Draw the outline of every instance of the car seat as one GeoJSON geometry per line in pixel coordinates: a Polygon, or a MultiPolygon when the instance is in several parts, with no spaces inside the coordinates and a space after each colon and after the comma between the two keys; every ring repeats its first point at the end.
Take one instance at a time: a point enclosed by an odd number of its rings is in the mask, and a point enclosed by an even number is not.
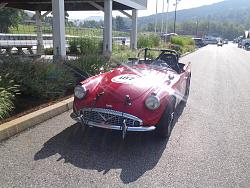
{"type": "Polygon", "coordinates": [[[168,53],[164,53],[160,55],[158,59],[163,61],[166,62],[167,66],[168,65],[174,70],[178,73],[179,73],[181,69],[180,68],[178,63],[178,59],[177,55],[168,53]]]}

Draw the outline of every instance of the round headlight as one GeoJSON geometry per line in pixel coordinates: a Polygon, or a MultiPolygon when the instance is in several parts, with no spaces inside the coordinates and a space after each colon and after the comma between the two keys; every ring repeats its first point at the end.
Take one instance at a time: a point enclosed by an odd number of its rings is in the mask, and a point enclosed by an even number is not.
{"type": "Polygon", "coordinates": [[[83,86],[79,85],[75,87],[74,92],[75,97],[77,97],[79,99],[83,99],[86,95],[86,88],[83,86]]]}
{"type": "Polygon", "coordinates": [[[160,107],[160,101],[158,97],[153,95],[151,95],[146,99],[145,103],[146,107],[150,110],[155,110],[160,107]]]}

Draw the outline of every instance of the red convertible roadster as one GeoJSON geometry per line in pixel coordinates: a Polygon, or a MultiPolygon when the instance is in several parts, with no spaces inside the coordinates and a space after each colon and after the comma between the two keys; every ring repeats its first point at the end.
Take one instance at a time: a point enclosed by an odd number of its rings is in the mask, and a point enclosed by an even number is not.
{"type": "Polygon", "coordinates": [[[174,116],[176,107],[181,101],[186,102],[189,92],[191,73],[190,64],[186,64],[179,63],[179,56],[177,52],[169,50],[144,49],[144,59],[132,58],[125,64],[108,72],[95,76],[89,78],[81,82],[81,84],[75,87],[74,94],[74,100],[72,118],[84,126],[110,129],[122,131],[122,137],[125,138],[127,131],[155,131],[156,135],[163,138],[169,138],[172,129],[174,116]],[[154,59],[150,59],[146,56],[152,51],[158,51],[160,55],[154,59]]]}

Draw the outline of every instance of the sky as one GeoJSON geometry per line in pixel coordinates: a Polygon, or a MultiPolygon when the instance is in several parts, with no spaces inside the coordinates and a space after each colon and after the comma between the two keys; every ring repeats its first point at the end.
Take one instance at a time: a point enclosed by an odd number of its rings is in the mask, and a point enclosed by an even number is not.
{"type": "MultiPolygon", "coordinates": [[[[181,0],[178,5],[178,10],[193,8],[201,6],[208,5],[224,1],[225,0],[181,0]]],[[[70,11],[69,14],[69,19],[84,19],[91,16],[103,16],[103,12],[101,11],[84,11],[86,12],[78,11],[70,11]]],[[[156,2],[157,0],[148,0],[148,6],[147,10],[139,10],[138,15],[140,16],[138,17],[151,15],[156,13],[156,2]]],[[[158,0],[158,8],[158,12],[162,12],[163,6],[163,1],[165,2],[165,6],[164,7],[166,13],[167,8],[166,4],[167,0],[158,0]]],[[[173,5],[175,2],[175,0],[169,0],[169,11],[174,11],[174,7],[173,5]]],[[[114,17],[119,15],[120,16],[125,16],[118,11],[113,11],[113,15],[114,17]]],[[[129,13],[132,11],[126,11],[129,13]]]]}

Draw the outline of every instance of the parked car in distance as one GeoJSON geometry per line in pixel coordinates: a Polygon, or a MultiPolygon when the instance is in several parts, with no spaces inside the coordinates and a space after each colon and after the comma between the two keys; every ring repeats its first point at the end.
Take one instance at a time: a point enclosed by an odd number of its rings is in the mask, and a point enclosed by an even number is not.
{"type": "Polygon", "coordinates": [[[88,78],[75,87],[72,118],[81,124],[84,128],[95,127],[106,129],[118,130],[122,132],[123,139],[128,131],[155,131],[157,136],[166,139],[169,137],[172,129],[175,112],[178,104],[186,102],[188,97],[191,77],[191,63],[185,64],[179,63],[179,56],[177,52],[172,50],[167,50],[149,49],[147,48],[143,50],[144,54],[143,59],[136,58],[130,59],[127,64],[118,67],[108,72],[88,78]],[[151,51],[159,52],[159,56],[153,59],[147,58],[151,51]]]}
{"type": "Polygon", "coordinates": [[[224,39],[223,44],[228,44],[228,39],[224,39]]]}
{"type": "Polygon", "coordinates": [[[242,44],[242,39],[239,39],[238,42],[238,48],[242,48],[243,47],[242,44]]]}
{"type": "Polygon", "coordinates": [[[218,38],[213,36],[205,36],[203,39],[203,40],[206,45],[209,44],[217,44],[218,42],[218,38]]]}
{"type": "Polygon", "coordinates": [[[250,46],[250,38],[245,38],[247,39],[243,39],[241,42],[241,45],[244,49],[249,50],[250,46]]]}
{"type": "Polygon", "coordinates": [[[203,40],[202,38],[193,38],[193,39],[195,42],[196,47],[200,48],[206,46],[206,45],[203,40]]]}
{"type": "Polygon", "coordinates": [[[177,33],[166,33],[168,34],[163,33],[165,34],[161,34],[161,36],[160,36],[162,40],[164,40],[166,42],[170,42],[171,38],[171,37],[175,36],[179,36],[178,35],[177,33]]]}

